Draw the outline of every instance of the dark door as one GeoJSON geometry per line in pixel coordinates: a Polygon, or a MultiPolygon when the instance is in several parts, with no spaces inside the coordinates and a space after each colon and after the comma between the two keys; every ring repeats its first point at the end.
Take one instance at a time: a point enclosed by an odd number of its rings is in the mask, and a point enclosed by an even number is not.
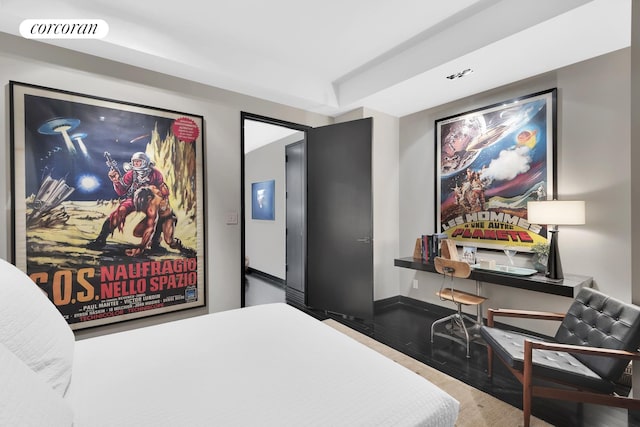
{"type": "Polygon", "coordinates": [[[302,141],[285,146],[286,163],[286,237],[286,300],[304,306],[306,305],[305,290],[305,263],[306,243],[305,212],[305,193],[306,189],[305,168],[305,142],[302,141]]]}
{"type": "Polygon", "coordinates": [[[368,118],[307,130],[307,302],[310,307],[362,319],[371,319],[373,315],[373,230],[371,168],[372,154],[372,119],[368,118]]]}

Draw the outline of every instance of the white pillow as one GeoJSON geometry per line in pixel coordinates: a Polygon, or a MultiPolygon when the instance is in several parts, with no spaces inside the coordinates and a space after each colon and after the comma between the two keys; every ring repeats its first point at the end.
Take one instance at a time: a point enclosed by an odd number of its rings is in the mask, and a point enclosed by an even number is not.
{"type": "Polygon", "coordinates": [[[70,382],[74,348],[74,336],[69,326],[55,306],[38,286],[25,274],[12,264],[0,259],[0,343],[13,353],[62,396],[65,392],[70,382]]]}
{"type": "Polygon", "coordinates": [[[0,377],[2,381],[0,388],[0,426],[11,426],[32,427],[49,426],[53,427],[64,426],[71,426],[73,422],[73,413],[68,403],[25,364],[2,344],[0,344],[0,377]]]}

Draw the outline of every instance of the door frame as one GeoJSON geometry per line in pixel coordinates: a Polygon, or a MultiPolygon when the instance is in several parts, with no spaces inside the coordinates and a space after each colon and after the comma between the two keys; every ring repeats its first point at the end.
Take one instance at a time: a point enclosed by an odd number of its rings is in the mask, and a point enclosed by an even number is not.
{"type": "Polygon", "coordinates": [[[241,307],[245,307],[245,289],[246,285],[245,264],[245,208],[245,156],[244,149],[245,143],[244,120],[250,120],[257,121],[301,131],[305,133],[305,141],[307,136],[307,130],[313,127],[255,114],[243,111],[241,111],[240,118],[241,140],[240,146],[241,170],[240,169],[241,189],[240,195],[241,199],[240,217],[241,231],[241,255],[240,259],[241,283],[240,289],[241,295],[241,307]]]}

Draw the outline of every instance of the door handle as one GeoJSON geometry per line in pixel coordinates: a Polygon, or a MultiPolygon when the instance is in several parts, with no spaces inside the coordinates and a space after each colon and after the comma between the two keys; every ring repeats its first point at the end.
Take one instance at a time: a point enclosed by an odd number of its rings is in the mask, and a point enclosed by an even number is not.
{"type": "Polygon", "coordinates": [[[365,237],[363,238],[357,238],[356,241],[358,242],[367,243],[371,243],[371,240],[373,240],[369,237],[365,237]]]}

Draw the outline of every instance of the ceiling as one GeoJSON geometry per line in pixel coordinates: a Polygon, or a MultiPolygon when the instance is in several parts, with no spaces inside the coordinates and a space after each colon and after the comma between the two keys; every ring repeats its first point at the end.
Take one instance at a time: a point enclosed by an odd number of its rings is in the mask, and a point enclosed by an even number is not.
{"type": "Polygon", "coordinates": [[[243,120],[244,136],[244,152],[245,154],[273,142],[278,141],[295,134],[299,134],[300,140],[304,137],[303,132],[283,126],[275,125],[264,122],[248,119],[243,120]]]}
{"type": "Polygon", "coordinates": [[[0,0],[0,31],[19,36],[19,25],[24,19],[43,18],[76,19],[104,19],[109,25],[109,35],[99,40],[49,40],[45,42],[201,83],[332,116],[363,106],[399,117],[594,57],[629,46],[631,38],[631,0],[332,0],[234,0],[146,0],[130,1],[108,0],[0,0]],[[445,78],[467,69],[474,70],[461,79],[445,78]]]}

